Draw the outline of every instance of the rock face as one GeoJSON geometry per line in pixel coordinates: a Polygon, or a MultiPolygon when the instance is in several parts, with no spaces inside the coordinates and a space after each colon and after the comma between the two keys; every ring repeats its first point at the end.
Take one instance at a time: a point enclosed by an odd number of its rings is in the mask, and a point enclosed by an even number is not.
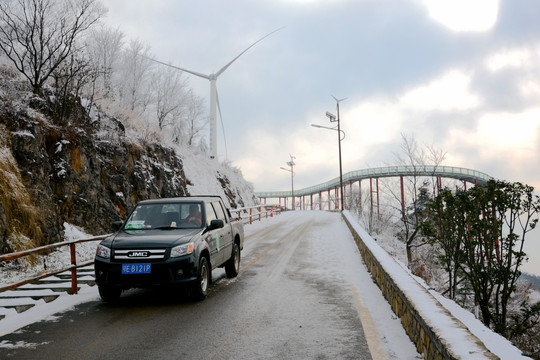
{"type": "MultiPolygon", "coordinates": [[[[36,214],[35,218],[40,232],[36,245],[61,241],[63,233],[63,223],[67,222],[81,227],[91,234],[109,234],[111,221],[123,219],[135,203],[144,199],[163,197],[182,196],[188,194],[186,177],[180,157],[171,149],[158,144],[138,143],[125,137],[125,129],[119,121],[104,116],[91,119],[81,105],[68,120],[59,125],[45,115],[46,105],[38,99],[31,103],[36,110],[29,109],[18,111],[0,102],[0,129],[3,133],[3,148],[0,142],[0,154],[14,159],[19,173],[15,175],[24,186],[27,200],[5,193],[0,195],[0,253],[11,250],[6,238],[9,234],[15,232],[25,235],[24,225],[14,230],[9,227],[13,225],[7,218],[17,218],[17,212],[25,209],[36,214]]],[[[0,174],[8,188],[1,191],[11,193],[9,176],[15,176],[2,167],[0,174]]]]}

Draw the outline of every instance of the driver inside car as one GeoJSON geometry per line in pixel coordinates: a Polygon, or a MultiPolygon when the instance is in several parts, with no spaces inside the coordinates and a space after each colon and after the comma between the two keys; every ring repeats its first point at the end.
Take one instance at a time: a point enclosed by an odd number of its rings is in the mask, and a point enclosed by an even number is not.
{"type": "Polygon", "coordinates": [[[200,212],[199,205],[191,205],[190,208],[189,215],[186,219],[187,222],[200,226],[202,221],[200,212]]]}

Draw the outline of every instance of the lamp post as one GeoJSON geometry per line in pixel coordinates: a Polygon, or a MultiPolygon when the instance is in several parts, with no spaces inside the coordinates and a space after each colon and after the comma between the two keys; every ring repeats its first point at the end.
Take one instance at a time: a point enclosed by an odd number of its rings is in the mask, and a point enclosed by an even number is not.
{"type": "Polygon", "coordinates": [[[339,106],[340,102],[346,100],[346,98],[340,99],[335,98],[337,97],[331,96],[336,100],[337,106],[337,116],[327,111],[326,115],[329,119],[331,123],[337,122],[337,128],[333,127],[334,128],[313,124],[311,126],[319,128],[323,128],[332,130],[336,130],[338,134],[338,146],[339,162],[340,184],[340,190],[341,194],[340,198],[341,210],[344,211],[344,193],[343,188],[342,165],[341,142],[345,137],[345,133],[340,129],[340,111],[339,106]],[[341,134],[344,134],[342,139],[341,134]]]}
{"type": "Polygon", "coordinates": [[[294,193],[294,184],[293,180],[294,174],[294,168],[295,164],[293,160],[295,157],[291,155],[290,156],[291,160],[290,161],[286,163],[290,168],[291,169],[287,169],[283,167],[280,167],[280,169],[290,172],[291,172],[291,190],[292,204],[292,208],[293,212],[295,210],[294,193]]]}

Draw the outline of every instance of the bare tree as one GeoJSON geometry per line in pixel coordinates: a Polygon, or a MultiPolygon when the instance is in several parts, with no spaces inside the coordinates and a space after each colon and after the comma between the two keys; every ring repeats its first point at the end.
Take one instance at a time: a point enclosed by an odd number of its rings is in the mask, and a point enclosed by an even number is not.
{"type": "Polygon", "coordinates": [[[52,75],[54,81],[52,102],[51,107],[56,120],[62,123],[69,118],[79,101],[79,97],[83,88],[95,78],[95,71],[89,62],[88,58],[81,54],[73,53],[56,68],[52,75]]]}
{"type": "Polygon", "coordinates": [[[39,94],[44,84],[58,67],[67,59],[77,46],[77,41],[81,34],[97,22],[105,12],[98,0],[66,0],[62,1],[48,0],[5,0],[0,3],[0,48],[13,63],[18,70],[27,78],[31,85],[34,93],[39,94]]]}
{"type": "Polygon", "coordinates": [[[435,172],[440,165],[442,164],[446,157],[447,152],[443,150],[432,145],[426,146],[427,151],[426,158],[430,165],[434,165],[434,172],[431,177],[432,189],[434,195],[442,188],[442,184],[438,183],[435,174],[435,172]]]}
{"type": "Polygon", "coordinates": [[[88,43],[87,52],[97,75],[96,81],[99,93],[105,98],[109,98],[114,97],[113,77],[121,58],[124,39],[124,35],[119,29],[101,28],[92,31],[87,42],[88,43]]]}
{"type": "Polygon", "coordinates": [[[160,130],[169,125],[174,126],[176,122],[181,121],[181,117],[187,104],[187,100],[186,96],[187,90],[187,81],[183,78],[182,73],[175,69],[168,67],[160,67],[156,72],[152,81],[155,97],[156,116],[160,130]]]}
{"type": "Polygon", "coordinates": [[[203,131],[208,123],[208,115],[205,109],[204,99],[193,92],[192,88],[183,93],[182,99],[183,103],[181,107],[176,108],[171,114],[171,119],[167,125],[167,131],[171,141],[177,144],[182,144],[198,148],[203,152],[207,152],[207,145],[202,135],[203,131]]]}
{"type": "MultiPolygon", "coordinates": [[[[401,215],[400,218],[402,239],[406,245],[407,259],[410,266],[413,265],[412,249],[425,244],[424,242],[416,242],[420,230],[419,225],[422,219],[425,215],[425,210],[429,196],[428,183],[425,178],[416,174],[421,166],[427,165],[429,162],[435,169],[442,163],[447,153],[432,146],[428,146],[427,151],[420,147],[413,136],[407,136],[402,134],[401,154],[395,154],[398,164],[412,167],[415,175],[405,177],[403,182],[404,192],[403,197],[404,203],[402,203],[402,195],[394,190],[397,188],[400,190],[401,186],[388,186],[387,189],[396,202],[400,204],[399,211],[401,215]]],[[[437,180],[432,175],[431,180],[434,195],[435,193],[437,180]]]]}
{"type": "Polygon", "coordinates": [[[149,46],[145,45],[142,42],[135,40],[129,42],[127,50],[123,52],[122,59],[122,66],[119,72],[119,81],[118,85],[119,101],[123,104],[132,112],[142,115],[146,110],[148,105],[154,101],[151,90],[150,81],[152,74],[152,65],[149,46]]]}
{"type": "Polygon", "coordinates": [[[207,125],[209,121],[208,115],[205,109],[204,104],[204,100],[202,97],[198,96],[191,90],[186,94],[187,100],[187,106],[185,119],[187,126],[187,131],[186,136],[187,140],[187,144],[191,146],[195,145],[196,141],[200,141],[202,131],[207,125]]]}

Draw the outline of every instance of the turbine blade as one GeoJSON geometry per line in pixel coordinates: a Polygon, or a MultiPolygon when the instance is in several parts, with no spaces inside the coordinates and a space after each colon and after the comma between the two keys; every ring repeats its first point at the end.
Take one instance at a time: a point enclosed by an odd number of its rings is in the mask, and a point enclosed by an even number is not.
{"type": "Polygon", "coordinates": [[[179,70],[186,72],[191,74],[205,79],[210,80],[210,76],[197,72],[183,68],[166,63],[152,58],[148,57],[144,55],[138,54],[140,56],[154,62],[173,68],[179,70]]]}
{"type": "Polygon", "coordinates": [[[228,63],[215,73],[216,78],[222,73],[235,61],[246,52],[255,45],[267,37],[280,30],[284,28],[285,27],[281,27],[269,33],[258,40],[252,44],[247,48],[228,63]]]}
{"type": "Polygon", "coordinates": [[[225,152],[225,159],[228,160],[228,155],[226,138],[223,120],[222,114],[220,106],[219,98],[217,90],[216,91],[216,101],[221,123],[224,140],[225,152]]]}
{"type": "Polygon", "coordinates": [[[337,99],[334,95],[330,95],[335,99],[335,101],[339,103],[340,102],[345,100],[348,98],[337,99]]]}

